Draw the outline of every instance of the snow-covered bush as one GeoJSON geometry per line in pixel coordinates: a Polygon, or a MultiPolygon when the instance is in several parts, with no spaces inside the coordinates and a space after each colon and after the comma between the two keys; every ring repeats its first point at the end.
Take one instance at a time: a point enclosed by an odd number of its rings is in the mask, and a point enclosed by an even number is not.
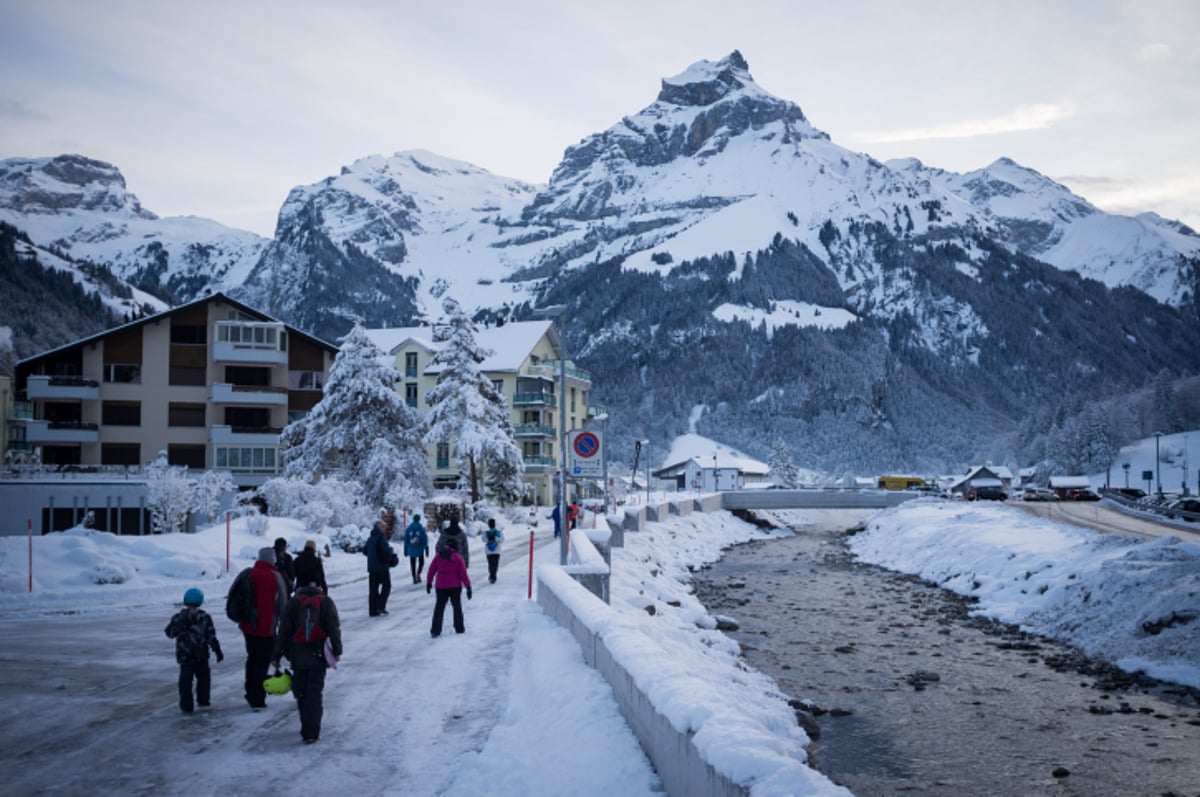
{"type": "Polygon", "coordinates": [[[227,505],[226,496],[237,491],[237,485],[229,471],[218,471],[210,470],[204,472],[196,482],[194,502],[194,510],[205,517],[210,524],[216,522],[223,508],[227,505]]]}
{"type": "Polygon", "coordinates": [[[364,504],[360,499],[361,489],[357,482],[344,480],[336,476],[326,476],[313,485],[299,478],[277,478],[267,481],[258,489],[257,494],[266,501],[270,512],[275,515],[293,517],[303,521],[308,531],[315,534],[325,534],[329,529],[349,524],[358,525],[370,525],[375,509],[364,504]]]}
{"type": "Polygon", "coordinates": [[[147,508],[150,512],[153,531],[157,533],[178,532],[182,530],[193,505],[194,482],[186,476],[187,471],[185,467],[169,466],[165,450],[160,452],[156,461],[146,466],[146,474],[147,508]]]}
{"type": "Polygon", "coordinates": [[[352,524],[347,524],[333,532],[330,536],[330,543],[335,546],[349,553],[362,552],[370,533],[370,525],[359,526],[352,524]]]}

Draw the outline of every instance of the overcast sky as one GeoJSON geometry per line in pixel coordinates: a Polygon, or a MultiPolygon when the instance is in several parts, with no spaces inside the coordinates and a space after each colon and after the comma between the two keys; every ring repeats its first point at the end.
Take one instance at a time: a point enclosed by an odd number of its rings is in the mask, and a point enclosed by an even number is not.
{"type": "Polygon", "coordinates": [[[545,183],[567,147],[653,102],[663,78],[740,49],[762,89],[799,104],[810,121],[842,146],[882,159],[912,155],[931,165],[962,173],[1007,156],[1060,181],[1104,209],[1128,213],[1152,210],[1200,227],[1200,4],[1191,0],[908,0],[819,0],[680,1],[460,0],[298,0],[159,2],[152,0],[0,0],[0,158],[77,153],[116,164],[145,207],[160,215],[199,215],[270,236],[279,207],[292,187],[316,182],[363,156],[421,148],[534,183],[545,183]]]}

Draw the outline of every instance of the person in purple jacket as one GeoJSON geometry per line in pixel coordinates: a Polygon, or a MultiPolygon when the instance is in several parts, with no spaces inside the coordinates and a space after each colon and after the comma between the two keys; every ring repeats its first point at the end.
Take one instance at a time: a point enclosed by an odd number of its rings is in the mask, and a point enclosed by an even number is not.
{"type": "Polygon", "coordinates": [[[462,589],[465,585],[467,600],[472,598],[471,584],[466,565],[461,555],[450,545],[440,545],[428,568],[426,579],[427,593],[431,592],[436,585],[437,593],[431,628],[431,636],[435,638],[439,636],[442,629],[444,612],[447,601],[452,605],[454,630],[460,634],[465,632],[465,626],[461,600],[462,589]]]}

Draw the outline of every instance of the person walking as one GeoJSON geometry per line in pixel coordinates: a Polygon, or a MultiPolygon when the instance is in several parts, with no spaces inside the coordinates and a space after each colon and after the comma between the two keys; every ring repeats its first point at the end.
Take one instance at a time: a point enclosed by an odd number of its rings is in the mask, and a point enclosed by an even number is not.
{"type": "Polygon", "coordinates": [[[448,525],[442,532],[437,543],[438,550],[444,545],[450,545],[462,557],[465,567],[469,568],[469,547],[466,535],[458,522],[457,518],[453,518],[448,521],[448,525]]]}
{"type": "Polygon", "coordinates": [[[210,704],[211,674],[209,662],[210,648],[219,664],[224,658],[210,614],[200,608],[204,599],[203,591],[194,587],[186,590],[183,600],[185,607],[172,617],[165,629],[166,637],[175,639],[175,655],[180,669],[178,681],[179,705],[183,714],[192,714],[196,705],[207,708],[210,704]],[[193,702],[193,679],[195,683],[195,698],[193,702]]]}
{"type": "Polygon", "coordinates": [[[412,522],[408,526],[405,531],[403,543],[404,554],[409,560],[413,584],[420,584],[424,570],[425,558],[429,553],[427,531],[420,521],[422,515],[414,513],[412,522]]]}
{"type": "Polygon", "coordinates": [[[294,563],[296,578],[296,584],[301,587],[311,585],[317,585],[323,593],[328,594],[329,590],[326,580],[322,561],[317,551],[317,545],[315,540],[310,539],[306,541],[304,549],[297,556],[294,563]]]}
{"type": "Polygon", "coordinates": [[[431,636],[435,638],[441,635],[445,607],[448,601],[452,606],[452,618],[455,631],[460,634],[465,632],[465,625],[461,599],[462,591],[465,585],[467,600],[472,598],[471,584],[465,561],[450,544],[439,544],[436,554],[431,561],[426,577],[427,595],[436,587],[437,593],[431,627],[431,636]]]}
{"type": "Polygon", "coordinates": [[[292,666],[291,687],[299,711],[301,739],[308,745],[319,740],[323,711],[323,691],[327,670],[330,665],[326,659],[325,646],[327,639],[334,662],[339,661],[343,651],[339,616],[333,600],[319,587],[311,583],[301,585],[285,607],[273,648],[274,667],[278,671],[281,657],[286,654],[292,666]]]}
{"type": "Polygon", "coordinates": [[[504,537],[502,531],[498,529],[494,518],[488,518],[488,527],[484,534],[484,544],[488,566],[488,575],[489,583],[495,583],[497,578],[501,547],[504,537]]]}
{"type": "Polygon", "coordinates": [[[554,531],[553,535],[555,538],[559,537],[562,532],[562,519],[560,507],[558,503],[556,503],[553,508],[550,515],[554,523],[554,531]]]}
{"type": "Polygon", "coordinates": [[[373,617],[388,614],[386,607],[391,589],[390,567],[394,553],[387,538],[388,534],[386,522],[382,518],[376,521],[364,549],[368,560],[369,594],[369,616],[373,617]]]}
{"type": "Polygon", "coordinates": [[[296,577],[293,557],[287,552],[287,539],[280,537],[274,541],[274,549],[276,556],[276,567],[283,576],[287,587],[289,596],[294,592],[296,585],[296,577]]]}
{"type": "Polygon", "coordinates": [[[266,694],[263,684],[271,664],[274,639],[278,629],[279,620],[288,597],[286,581],[275,565],[276,559],[274,547],[264,547],[259,550],[256,562],[238,575],[231,587],[228,601],[231,605],[236,600],[250,609],[238,623],[243,634],[247,655],[245,670],[245,698],[253,710],[260,710],[266,707],[266,694]]]}

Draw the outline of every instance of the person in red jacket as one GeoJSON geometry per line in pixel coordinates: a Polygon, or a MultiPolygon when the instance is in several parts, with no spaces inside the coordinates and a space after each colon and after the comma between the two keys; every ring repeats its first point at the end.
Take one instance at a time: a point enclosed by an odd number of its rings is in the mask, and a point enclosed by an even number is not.
{"type": "Polygon", "coordinates": [[[462,557],[451,545],[443,544],[438,549],[427,571],[427,593],[431,592],[436,585],[437,593],[431,628],[431,636],[435,638],[439,636],[442,629],[444,612],[447,602],[451,603],[453,612],[453,623],[455,631],[460,634],[465,632],[465,626],[461,598],[462,589],[465,585],[467,600],[472,598],[471,584],[466,565],[462,557]]]}
{"type": "Polygon", "coordinates": [[[252,709],[258,710],[266,707],[266,693],[262,682],[267,678],[272,658],[274,642],[280,619],[288,597],[287,586],[283,576],[275,567],[276,556],[274,547],[264,547],[258,551],[257,560],[253,566],[242,571],[235,580],[230,592],[239,588],[239,583],[244,579],[249,579],[253,610],[253,619],[238,625],[244,637],[247,654],[245,670],[245,697],[252,709]]]}

